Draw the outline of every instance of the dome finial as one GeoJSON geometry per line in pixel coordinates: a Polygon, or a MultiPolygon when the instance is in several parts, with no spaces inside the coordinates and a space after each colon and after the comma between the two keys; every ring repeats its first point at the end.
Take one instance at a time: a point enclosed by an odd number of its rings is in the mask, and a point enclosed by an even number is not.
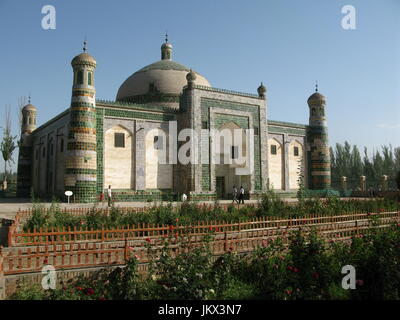
{"type": "Polygon", "coordinates": [[[83,51],[86,52],[87,50],[87,44],[86,35],[83,43],[84,44],[83,51]]]}
{"type": "Polygon", "coordinates": [[[28,100],[28,104],[32,103],[31,102],[31,95],[29,93],[28,100]]]}
{"type": "Polygon", "coordinates": [[[172,46],[169,42],[168,44],[168,34],[166,31],[165,38],[165,43],[162,44],[161,49],[161,59],[164,60],[172,60],[172,46]]]}
{"type": "Polygon", "coordinates": [[[318,82],[316,79],[316,83],[315,88],[316,88],[315,91],[318,92],[318,82]]]}

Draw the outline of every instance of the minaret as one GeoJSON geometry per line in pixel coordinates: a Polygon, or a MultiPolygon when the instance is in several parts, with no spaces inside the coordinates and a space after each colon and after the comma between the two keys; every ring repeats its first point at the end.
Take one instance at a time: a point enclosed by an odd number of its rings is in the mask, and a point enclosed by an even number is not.
{"type": "Polygon", "coordinates": [[[86,41],[85,40],[83,51],[85,51],[74,58],[71,63],[74,75],[73,80],[72,94],[70,110],[70,117],[65,168],[65,189],[74,192],[76,202],[90,202],[95,201],[96,197],[97,181],[96,122],[94,73],[96,66],[96,61],[92,56],[87,53],[86,41]]]}
{"type": "Polygon", "coordinates": [[[308,135],[307,134],[308,143],[310,147],[309,154],[309,169],[310,175],[309,184],[311,189],[318,190],[327,189],[331,188],[331,170],[327,122],[325,113],[326,99],[323,95],[318,92],[318,84],[316,84],[316,91],[308,99],[308,103],[310,111],[308,135]]]}
{"type": "Polygon", "coordinates": [[[32,185],[32,169],[33,147],[33,143],[31,134],[36,128],[36,121],[37,109],[30,103],[31,101],[30,96],[27,105],[23,107],[21,111],[22,115],[21,132],[21,137],[19,143],[19,152],[17,174],[17,197],[29,197],[32,185]]]}
{"type": "Polygon", "coordinates": [[[161,49],[161,59],[164,60],[172,60],[172,48],[173,48],[172,44],[168,43],[168,34],[166,34],[165,43],[162,44],[161,49]]]}

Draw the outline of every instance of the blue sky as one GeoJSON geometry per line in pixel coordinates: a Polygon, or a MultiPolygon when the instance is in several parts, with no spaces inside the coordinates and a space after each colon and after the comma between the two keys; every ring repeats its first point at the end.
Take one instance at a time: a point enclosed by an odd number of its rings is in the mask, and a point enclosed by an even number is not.
{"type": "Polygon", "coordinates": [[[262,80],[267,87],[268,109],[269,119],[301,123],[308,123],[307,97],[314,92],[314,82],[318,79],[320,91],[328,98],[327,111],[331,145],[347,140],[352,144],[376,148],[384,144],[400,145],[400,1],[396,0],[254,0],[246,1],[224,0],[214,1],[208,0],[196,1],[180,0],[156,1],[34,0],[0,0],[0,123],[4,117],[4,106],[11,103],[13,110],[14,130],[17,135],[17,98],[31,93],[33,103],[38,109],[38,124],[43,123],[68,107],[70,103],[72,80],[71,59],[81,52],[83,39],[87,36],[89,52],[97,59],[96,81],[97,99],[114,100],[119,87],[130,74],[160,58],[160,47],[167,29],[170,41],[174,46],[173,59],[194,69],[206,77],[214,87],[254,93],[262,80]],[[356,8],[356,30],[345,30],[341,27],[342,7],[350,4],[356,8]],[[56,30],[42,30],[42,7],[49,4],[56,7],[56,30]]]}

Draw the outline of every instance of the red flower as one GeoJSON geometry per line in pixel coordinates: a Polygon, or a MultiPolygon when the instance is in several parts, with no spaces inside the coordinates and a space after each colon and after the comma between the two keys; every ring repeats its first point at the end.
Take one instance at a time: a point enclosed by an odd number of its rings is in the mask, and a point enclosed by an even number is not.
{"type": "Polygon", "coordinates": [[[265,238],[262,242],[262,246],[265,247],[269,246],[268,245],[268,240],[265,240],[265,238]]]}
{"type": "Polygon", "coordinates": [[[79,291],[82,291],[84,289],[81,287],[77,287],[75,288],[79,291]]]}
{"type": "Polygon", "coordinates": [[[299,268],[298,270],[295,266],[293,269],[293,272],[298,273],[299,272],[299,268]]]}
{"type": "Polygon", "coordinates": [[[364,282],[363,280],[356,280],[356,284],[359,286],[363,286],[364,282]]]}
{"type": "Polygon", "coordinates": [[[175,221],[178,222],[179,222],[179,218],[176,218],[175,221]]]}
{"type": "Polygon", "coordinates": [[[315,279],[319,279],[319,273],[315,272],[313,272],[312,277],[315,279]]]}
{"type": "Polygon", "coordinates": [[[150,238],[146,238],[145,241],[149,243],[151,242],[150,238]]]}
{"type": "Polygon", "coordinates": [[[43,262],[44,264],[48,264],[48,259],[46,257],[43,262]]]}
{"type": "Polygon", "coordinates": [[[178,233],[175,233],[174,237],[176,238],[174,239],[177,239],[179,235],[178,233]]]}
{"type": "Polygon", "coordinates": [[[285,292],[287,295],[291,295],[292,294],[292,290],[285,290],[285,292]]]}
{"type": "Polygon", "coordinates": [[[166,238],[169,236],[167,234],[163,234],[163,237],[166,238]]]}
{"type": "Polygon", "coordinates": [[[287,269],[287,270],[292,271],[293,271],[293,267],[292,266],[288,266],[287,269]]]}
{"type": "Polygon", "coordinates": [[[174,227],[172,226],[174,225],[169,225],[169,230],[172,231],[174,227]]]}
{"type": "Polygon", "coordinates": [[[94,294],[94,290],[92,288],[88,288],[85,290],[85,294],[89,296],[94,294]]]}
{"type": "Polygon", "coordinates": [[[108,300],[104,297],[102,297],[100,298],[98,299],[102,301],[108,300]]]}

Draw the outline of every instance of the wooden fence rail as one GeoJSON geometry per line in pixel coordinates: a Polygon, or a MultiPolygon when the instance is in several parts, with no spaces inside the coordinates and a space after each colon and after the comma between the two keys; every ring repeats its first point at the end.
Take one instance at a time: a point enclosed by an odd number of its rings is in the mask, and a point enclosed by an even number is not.
{"type": "MultiPolygon", "coordinates": [[[[7,248],[0,254],[0,258],[3,262],[0,268],[7,275],[40,271],[44,265],[51,264],[57,269],[68,269],[101,266],[123,265],[135,254],[141,263],[147,263],[150,258],[148,254],[148,245],[150,245],[156,257],[160,255],[165,238],[159,234],[147,239],[141,237],[129,240],[126,236],[123,241],[98,243],[94,242],[68,243],[49,243],[32,247],[21,247],[7,248]]],[[[303,233],[308,233],[313,229],[321,236],[328,241],[347,241],[356,235],[360,236],[370,228],[386,228],[394,222],[400,223],[400,212],[379,214],[384,217],[378,220],[378,225],[371,225],[368,219],[346,220],[350,216],[340,221],[307,224],[277,225],[259,228],[258,223],[265,223],[265,221],[251,221],[253,227],[255,222],[258,228],[238,229],[233,230],[223,229],[213,233],[214,238],[211,244],[211,248],[214,255],[222,254],[228,251],[243,252],[250,252],[260,246],[267,246],[268,242],[280,237],[286,246],[289,242],[289,237],[292,232],[301,229],[303,233]]],[[[204,233],[200,232],[195,233],[181,232],[178,236],[174,235],[167,240],[171,242],[169,246],[173,255],[186,251],[203,244],[204,233]]],[[[220,224],[221,228],[227,224],[220,224]]]]}
{"type": "Polygon", "coordinates": [[[82,227],[66,228],[43,228],[32,230],[25,232],[17,230],[17,226],[9,228],[8,242],[9,246],[29,246],[49,244],[57,244],[81,242],[111,242],[152,237],[162,237],[179,234],[202,235],[211,231],[216,232],[229,232],[256,229],[290,228],[298,226],[330,225],[333,224],[338,227],[342,224],[365,220],[366,222],[372,216],[378,216],[382,221],[399,218],[400,212],[382,212],[380,213],[361,213],[345,214],[336,216],[316,215],[310,215],[302,218],[292,219],[280,219],[276,217],[264,217],[236,223],[228,223],[220,221],[202,221],[195,225],[179,225],[175,226],[169,225],[143,224],[124,226],[118,227],[114,229],[94,229],[82,227]]]}

